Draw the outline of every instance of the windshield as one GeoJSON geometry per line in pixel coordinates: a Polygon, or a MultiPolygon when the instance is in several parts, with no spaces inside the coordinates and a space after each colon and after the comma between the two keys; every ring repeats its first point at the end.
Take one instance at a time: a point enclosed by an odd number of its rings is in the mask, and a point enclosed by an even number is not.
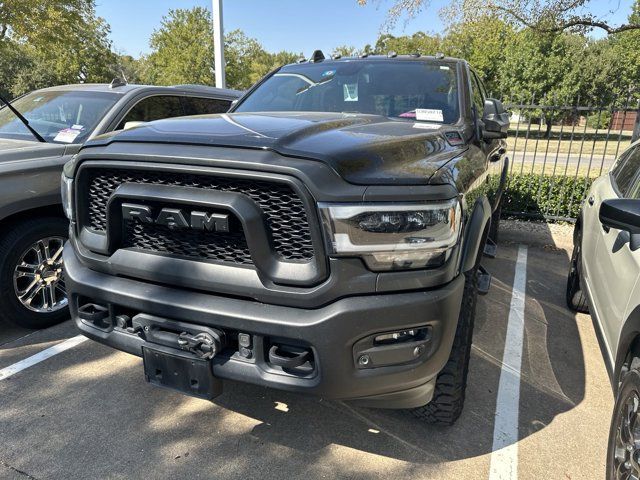
{"type": "MultiPolygon", "coordinates": [[[[35,91],[12,102],[12,106],[17,110],[29,121],[29,125],[41,135],[47,142],[62,143],[82,143],[91,133],[105,114],[117,101],[120,97],[117,93],[79,91],[35,91]]],[[[3,105],[0,111],[0,137],[19,139],[35,139],[32,134],[10,109],[3,105]]]]}
{"type": "Polygon", "coordinates": [[[459,105],[455,63],[449,62],[397,60],[355,60],[353,61],[291,65],[284,67],[268,79],[248,96],[234,111],[242,112],[297,111],[330,112],[349,112],[380,115],[393,118],[444,123],[455,123],[459,117],[459,105]]]}

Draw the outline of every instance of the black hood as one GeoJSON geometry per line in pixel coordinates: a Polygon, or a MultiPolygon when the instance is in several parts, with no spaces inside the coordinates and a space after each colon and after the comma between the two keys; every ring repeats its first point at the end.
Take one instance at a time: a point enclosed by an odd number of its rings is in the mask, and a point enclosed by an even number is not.
{"type": "Polygon", "coordinates": [[[282,155],[322,161],[328,164],[349,182],[360,184],[399,183],[427,183],[436,170],[453,158],[461,154],[467,148],[449,145],[444,135],[445,131],[456,130],[452,127],[405,120],[395,120],[375,115],[333,113],[285,112],[281,113],[242,113],[187,117],[153,122],[128,130],[99,137],[87,143],[87,146],[107,144],[113,142],[146,142],[209,145],[273,150],[282,155]]]}

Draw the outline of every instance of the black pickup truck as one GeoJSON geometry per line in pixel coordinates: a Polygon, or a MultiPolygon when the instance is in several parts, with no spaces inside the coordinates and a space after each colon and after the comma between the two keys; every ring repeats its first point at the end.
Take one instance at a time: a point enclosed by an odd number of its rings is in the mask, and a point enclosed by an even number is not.
{"type": "Polygon", "coordinates": [[[488,238],[497,231],[498,206],[506,172],[505,141],[509,118],[498,100],[487,99],[483,85],[466,61],[441,56],[395,55],[327,60],[317,52],[311,60],[284,66],[260,81],[227,114],[155,121],[138,128],[92,139],[64,169],[62,192],[72,225],[64,259],[72,315],[81,332],[94,340],[143,357],[145,378],[151,383],[210,400],[221,393],[224,378],[383,408],[411,409],[420,417],[441,424],[452,424],[462,411],[478,290],[487,291],[490,277],[479,264],[488,238]]]}

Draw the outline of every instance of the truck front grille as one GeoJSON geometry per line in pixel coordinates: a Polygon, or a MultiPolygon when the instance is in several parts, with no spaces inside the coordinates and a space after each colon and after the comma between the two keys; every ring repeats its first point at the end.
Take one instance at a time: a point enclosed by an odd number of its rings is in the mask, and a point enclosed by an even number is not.
{"type": "MultiPolygon", "coordinates": [[[[107,216],[107,202],[118,186],[125,183],[170,185],[242,193],[255,201],[265,214],[275,250],[285,260],[307,262],[315,256],[305,207],[300,197],[288,184],[269,181],[167,171],[125,170],[106,168],[91,168],[85,178],[88,183],[88,216],[91,228],[98,232],[106,232],[107,216]]],[[[173,230],[162,226],[128,222],[124,227],[123,246],[187,257],[202,258],[240,264],[252,264],[243,231],[232,234],[219,234],[212,232],[204,232],[173,230]]]]}

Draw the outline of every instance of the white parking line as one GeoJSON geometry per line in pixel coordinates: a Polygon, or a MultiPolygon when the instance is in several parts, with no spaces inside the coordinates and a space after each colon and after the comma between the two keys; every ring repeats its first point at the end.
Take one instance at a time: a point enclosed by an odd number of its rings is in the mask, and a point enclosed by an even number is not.
{"type": "Polygon", "coordinates": [[[82,335],[78,335],[55,345],[5,368],[0,371],[0,380],[4,380],[21,371],[78,345],[87,340],[87,337],[82,335]]]}
{"type": "Polygon", "coordinates": [[[518,430],[521,368],[524,330],[524,315],[526,284],[527,247],[521,244],[518,250],[506,336],[497,399],[489,480],[515,480],[518,476],[518,430]]]}

